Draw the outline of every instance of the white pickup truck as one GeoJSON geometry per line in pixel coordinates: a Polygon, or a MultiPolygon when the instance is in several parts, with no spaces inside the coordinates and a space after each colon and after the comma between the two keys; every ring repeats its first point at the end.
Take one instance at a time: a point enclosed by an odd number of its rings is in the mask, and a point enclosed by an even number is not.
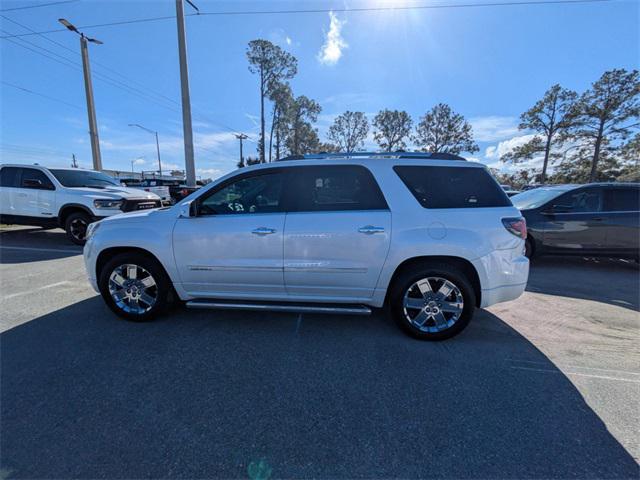
{"type": "Polygon", "coordinates": [[[64,228],[70,240],[79,245],[84,245],[87,225],[102,218],[125,212],[161,207],[160,197],[156,194],[122,186],[114,179],[98,171],[78,169],[51,169],[36,165],[0,165],[0,223],[42,226],[46,228],[64,228]]]}

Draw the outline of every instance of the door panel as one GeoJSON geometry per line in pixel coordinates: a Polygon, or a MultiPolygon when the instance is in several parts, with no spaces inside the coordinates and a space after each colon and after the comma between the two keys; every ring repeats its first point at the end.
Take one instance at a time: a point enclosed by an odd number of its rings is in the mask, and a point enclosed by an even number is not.
{"type": "Polygon", "coordinates": [[[371,298],[388,252],[391,232],[391,215],[389,211],[351,211],[347,212],[324,212],[288,213],[286,219],[284,245],[284,280],[288,294],[295,296],[318,296],[348,299],[364,299],[371,298]]]}
{"type": "Polygon", "coordinates": [[[597,252],[605,249],[605,234],[606,230],[602,210],[602,196],[600,188],[584,188],[571,191],[552,201],[553,205],[544,210],[545,221],[543,242],[545,248],[551,251],[584,253],[589,252],[597,252]]]}
{"type": "Polygon", "coordinates": [[[196,200],[194,207],[196,215],[178,219],[173,232],[174,255],[184,289],[194,296],[240,298],[267,298],[285,295],[283,275],[283,236],[285,217],[281,202],[284,174],[278,169],[267,169],[247,174],[240,174],[212,189],[196,200]]]}
{"type": "Polygon", "coordinates": [[[21,215],[43,218],[52,218],[56,216],[55,207],[55,197],[56,193],[52,182],[41,170],[30,168],[23,168],[20,183],[20,188],[15,197],[18,210],[22,211],[21,215]],[[34,185],[34,182],[39,182],[39,186],[34,185]]]}
{"type": "Polygon", "coordinates": [[[191,294],[202,296],[245,296],[271,294],[284,295],[282,244],[285,214],[280,212],[275,214],[233,215],[217,215],[197,217],[181,218],[176,223],[173,234],[174,254],[184,289],[191,294]]]}

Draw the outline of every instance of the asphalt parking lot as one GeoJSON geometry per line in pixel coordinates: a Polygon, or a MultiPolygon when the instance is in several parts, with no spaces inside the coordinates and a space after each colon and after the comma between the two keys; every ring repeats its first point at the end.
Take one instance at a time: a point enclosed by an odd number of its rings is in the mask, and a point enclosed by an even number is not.
{"type": "Polygon", "coordinates": [[[533,262],[528,292],[516,301],[479,311],[468,329],[455,339],[438,343],[417,342],[405,336],[381,314],[361,317],[175,310],[155,323],[133,324],[116,319],[86,282],[80,249],[68,243],[63,232],[23,228],[0,231],[0,391],[1,409],[0,460],[3,478],[311,478],[420,478],[638,478],[640,450],[639,268],[633,263],[575,258],[543,258],[533,262]]]}

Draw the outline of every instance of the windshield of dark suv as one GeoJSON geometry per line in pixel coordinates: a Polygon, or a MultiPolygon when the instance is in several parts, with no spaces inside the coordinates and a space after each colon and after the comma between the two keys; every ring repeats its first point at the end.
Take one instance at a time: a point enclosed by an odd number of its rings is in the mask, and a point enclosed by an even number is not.
{"type": "Polygon", "coordinates": [[[114,186],[120,186],[118,182],[114,179],[105,174],[99,172],[87,170],[75,170],[51,169],[50,171],[63,186],[68,187],[83,187],[102,188],[114,186]]]}
{"type": "Polygon", "coordinates": [[[537,208],[566,192],[566,189],[554,188],[537,188],[512,196],[511,200],[514,206],[520,210],[537,208]]]}

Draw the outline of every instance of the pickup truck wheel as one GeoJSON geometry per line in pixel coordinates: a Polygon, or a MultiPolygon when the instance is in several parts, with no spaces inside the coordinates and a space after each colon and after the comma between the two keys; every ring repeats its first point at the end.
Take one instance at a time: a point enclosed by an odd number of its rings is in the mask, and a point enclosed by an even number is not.
{"type": "Polygon", "coordinates": [[[454,267],[443,264],[436,264],[423,266],[402,274],[396,281],[393,290],[390,304],[392,316],[400,328],[412,337],[424,340],[442,340],[450,338],[458,334],[467,326],[473,315],[476,301],[474,291],[469,281],[464,274],[454,267]]]}
{"type": "Polygon", "coordinates": [[[74,243],[78,245],[84,245],[86,241],[86,231],[91,219],[88,214],[81,212],[77,212],[69,215],[65,221],[65,230],[68,238],[74,243]]]}
{"type": "Polygon", "coordinates": [[[170,280],[158,262],[149,256],[132,253],[122,253],[109,260],[100,273],[98,285],[103,298],[111,310],[120,316],[128,320],[139,322],[150,321],[167,308],[172,290],[170,280]]]}

